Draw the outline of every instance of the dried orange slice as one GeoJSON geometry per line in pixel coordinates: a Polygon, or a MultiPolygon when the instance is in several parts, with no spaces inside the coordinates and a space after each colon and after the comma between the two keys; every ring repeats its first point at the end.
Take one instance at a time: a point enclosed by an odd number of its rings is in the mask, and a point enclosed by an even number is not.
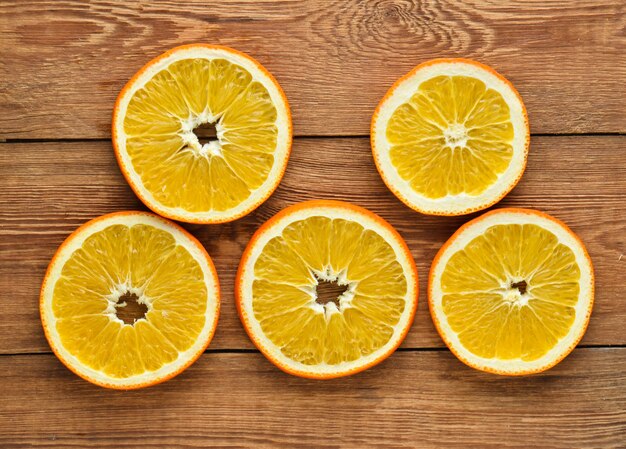
{"type": "Polygon", "coordinates": [[[251,57],[227,47],[193,44],[174,48],[148,63],[128,82],[119,95],[114,109],[112,130],[114,147],[121,170],[134,191],[149,208],[163,216],[181,221],[200,223],[214,223],[231,221],[248,213],[260,205],[277,187],[286,168],[292,141],[291,117],[287,101],[281,88],[269,72],[251,57]],[[201,142],[199,127],[213,126],[214,135],[201,142]]]}
{"type": "Polygon", "coordinates": [[[153,385],[177,375],[196,360],[208,345],[214,333],[219,313],[219,288],[217,274],[210,258],[200,243],[179,226],[153,214],[141,212],[120,212],[103,216],[86,223],[69,236],[55,254],[49,266],[41,289],[40,310],[45,334],[53,351],[67,367],[81,377],[95,384],[115,389],[132,389],[153,385]]]}
{"type": "Polygon", "coordinates": [[[465,224],[442,247],[432,264],[429,280],[429,302],[432,318],[442,338],[454,354],[463,362],[477,369],[507,375],[519,375],[541,372],[555,365],[570,353],[583,336],[588,324],[593,304],[594,280],[592,263],[582,242],[565,224],[548,215],[534,210],[509,208],[489,212],[465,224]]]}
{"type": "Polygon", "coordinates": [[[466,59],[436,59],[420,65],[395,83],[380,102],[373,116],[371,126],[371,143],[376,166],[384,181],[392,192],[409,207],[426,214],[441,215],[460,215],[486,208],[500,200],[516,185],[525,169],[530,135],[526,111],[520,96],[511,83],[488,66],[466,59]]]}
{"type": "Polygon", "coordinates": [[[286,208],[263,225],[255,234],[246,248],[240,264],[236,282],[237,305],[242,322],[251,339],[264,355],[282,370],[298,376],[314,378],[332,378],[356,373],[376,364],[388,357],[400,344],[411,326],[417,305],[418,281],[415,263],[404,241],[391,225],[373,213],[351,204],[335,201],[309,201],[286,208]]]}

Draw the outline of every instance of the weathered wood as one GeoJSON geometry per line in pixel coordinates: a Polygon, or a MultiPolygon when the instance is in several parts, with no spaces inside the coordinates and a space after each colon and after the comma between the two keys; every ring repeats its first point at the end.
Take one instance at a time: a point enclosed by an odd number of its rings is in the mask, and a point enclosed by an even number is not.
{"type": "MultiPolygon", "coordinates": [[[[63,240],[80,224],[102,214],[119,210],[143,208],[120,174],[109,142],[0,144],[0,163],[3,188],[0,197],[0,305],[0,353],[49,352],[38,318],[38,292],[47,263],[63,240]]],[[[430,262],[440,246],[468,217],[447,218],[423,216],[405,207],[385,187],[374,167],[367,138],[302,138],[296,140],[286,174],[276,193],[255,212],[231,224],[207,226],[187,226],[203,243],[216,263],[223,292],[221,318],[211,348],[252,348],[234,310],[233,283],[240,256],[251,235],[262,222],[287,205],[307,199],[330,198],[347,200],[368,208],[390,221],[406,239],[418,264],[421,287],[419,309],[415,323],[404,344],[407,348],[428,348],[442,345],[432,325],[427,306],[425,289],[430,262]]],[[[602,345],[626,344],[626,335],[623,331],[626,314],[625,282],[626,254],[626,154],[619,149],[626,147],[626,137],[533,137],[527,171],[516,189],[497,206],[536,207],[566,221],[587,245],[595,265],[597,280],[596,306],[583,344],[602,345]]]]}
{"type": "Polygon", "coordinates": [[[596,305],[584,343],[552,371],[528,378],[503,378],[469,369],[442,347],[427,310],[426,287],[429,264],[440,246],[467,218],[426,217],[408,209],[388,191],[375,170],[367,137],[371,113],[392,82],[418,63],[435,57],[464,56],[488,63],[510,79],[524,97],[534,134],[626,133],[626,59],[626,4],[621,0],[509,0],[357,1],[256,0],[119,2],[110,0],[5,0],[0,5],[0,138],[27,142],[0,144],[0,422],[0,448],[40,447],[175,448],[202,447],[336,447],[557,448],[588,447],[623,448],[626,441],[626,219],[626,136],[533,136],[528,168],[519,186],[497,206],[535,207],[566,221],[586,242],[596,269],[596,305]],[[122,85],[146,62],[172,46],[194,42],[220,43],[245,51],[265,65],[278,78],[291,104],[296,136],[335,136],[331,138],[297,138],[285,178],[276,192],[259,210],[231,224],[187,227],[203,242],[216,264],[222,287],[222,313],[210,351],[176,379],[149,389],[124,393],[100,389],[78,378],[51,355],[38,318],[38,292],[47,263],[59,245],[79,224],[102,214],[123,209],[144,209],[120,174],[108,139],[113,102],[122,85]],[[316,382],[285,375],[252,349],[234,308],[233,283],[239,258],[252,233],[269,217],[289,204],[312,198],[339,198],[367,207],[390,221],[406,239],[418,264],[421,285],[418,317],[401,349],[380,365],[350,378],[316,382]]]}
{"type": "Polygon", "coordinates": [[[435,57],[458,56],[474,58],[491,65],[514,82],[527,104],[533,133],[626,132],[626,96],[622,94],[626,79],[624,20],[626,16],[626,4],[621,0],[534,1],[444,0],[416,2],[398,0],[313,2],[302,0],[208,2],[204,0],[134,2],[13,0],[0,3],[0,80],[0,138],[100,138],[110,136],[110,120],[114,99],[124,84],[145,62],[176,45],[194,42],[220,43],[245,51],[263,63],[280,81],[292,106],[296,135],[366,135],[374,108],[393,81],[419,63],[435,57]]]}
{"type": "Polygon", "coordinates": [[[0,356],[2,403],[0,410],[0,446],[8,448],[33,447],[181,448],[202,447],[304,447],[327,448],[350,447],[393,448],[535,448],[548,449],[580,447],[623,448],[626,432],[626,348],[600,349],[578,349],[557,367],[542,375],[523,378],[505,378],[478,372],[462,365],[448,352],[399,352],[379,366],[352,377],[327,381],[306,380],[283,374],[259,354],[205,354],[183,374],[167,383],[144,390],[125,392],[105,390],[87,383],[70,372],[52,355],[0,356]]]}

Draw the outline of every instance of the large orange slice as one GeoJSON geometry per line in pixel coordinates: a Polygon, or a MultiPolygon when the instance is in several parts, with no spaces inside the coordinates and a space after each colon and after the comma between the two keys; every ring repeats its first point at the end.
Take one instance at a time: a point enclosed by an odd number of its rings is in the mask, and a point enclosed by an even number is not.
{"type": "Polygon", "coordinates": [[[332,378],[359,372],[385,359],[399,346],[410,328],[417,306],[418,282],[415,264],[406,245],[398,233],[385,221],[369,211],[347,203],[335,201],[310,201],[286,208],[263,225],[255,234],[246,248],[239,267],[236,284],[237,305],[242,322],[251,339],[266,357],[284,371],[300,376],[314,378],[332,378]]]}
{"type": "Polygon", "coordinates": [[[209,343],[214,333],[219,313],[219,288],[217,275],[210,258],[200,243],[180,227],[160,217],[145,212],[120,212],[103,216],[86,223],[69,236],[56,253],[49,266],[41,289],[40,310],[44,330],[51,347],[60,360],[71,370],[88,381],[109,388],[130,389],[153,385],[177,375],[197,359],[209,343]]]}
{"type": "Polygon", "coordinates": [[[200,223],[214,223],[231,221],[248,213],[260,205],[277,187],[286,167],[292,140],[291,118],[287,101],[281,88],[269,72],[251,57],[230,48],[211,45],[194,44],[174,48],[148,63],[129,81],[120,94],[114,108],[112,129],[113,143],[121,170],[137,195],[149,208],[163,216],[181,221],[200,223]],[[199,128],[209,125],[214,128],[214,134],[201,141],[199,128]]]}
{"type": "Polygon", "coordinates": [[[541,212],[525,209],[500,209],[485,214],[465,224],[449,239],[436,256],[430,272],[429,295],[430,310],[435,324],[444,341],[460,360],[477,369],[500,374],[517,375],[540,372],[553,366],[570,353],[583,336],[588,324],[593,303],[594,283],[592,263],[582,242],[565,224],[541,212]]]}

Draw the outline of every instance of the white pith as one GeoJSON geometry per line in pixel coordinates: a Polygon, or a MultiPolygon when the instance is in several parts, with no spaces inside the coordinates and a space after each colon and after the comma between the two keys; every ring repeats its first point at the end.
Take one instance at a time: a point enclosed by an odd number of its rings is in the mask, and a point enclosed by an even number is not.
{"type": "MultiPolygon", "coordinates": [[[[147,309],[146,314],[153,309],[152,303],[153,299],[147,296],[144,292],[144,286],[133,286],[128,278],[124,283],[119,284],[112,286],[110,294],[105,296],[108,302],[107,309],[101,314],[106,315],[111,319],[123,325],[124,321],[118,317],[117,312],[128,305],[125,301],[121,301],[121,298],[127,293],[134,294],[137,298],[136,303],[146,305],[147,309]]],[[[135,322],[146,318],[144,317],[140,317],[135,322]]]]}
{"type": "Polygon", "coordinates": [[[455,123],[449,126],[448,128],[443,130],[443,134],[445,139],[446,145],[454,149],[459,148],[463,148],[466,146],[468,138],[468,131],[463,124],[455,123]]]}
{"type": "MultiPolygon", "coordinates": [[[[492,73],[478,66],[460,61],[455,62],[443,62],[425,66],[406,79],[399,83],[381,106],[373,124],[373,150],[379,170],[389,188],[403,201],[421,212],[436,214],[460,214],[482,209],[492,204],[510,190],[524,170],[527,147],[528,133],[523,105],[519,98],[507,83],[492,73]],[[409,182],[403,179],[391,162],[389,153],[391,146],[386,136],[387,124],[397,108],[408,101],[419,89],[420,84],[436,76],[451,76],[459,75],[477,78],[485,83],[486,87],[493,89],[500,93],[510,108],[511,120],[514,130],[514,138],[511,144],[513,148],[513,155],[508,167],[498,178],[496,182],[479,195],[474,196],[463,193],[456,195],[450,195],[437,199],[428,198],[413,190],[409,182]]],[[[466,146],[467,139],[461,124],[454,123],[442,131],[447,142],[453,148],[466,146]]]]}
{"type": "MultiPolygon", "coordinates": [[[[429,287],[429,299],[431,303],[431,312],[446,343],[457,354],[459,358],[472,366],[490,371],[495,371],[505,374],[542,371],[553,365],[555,361],[560,360],[570,352],[583,335],[589,319],[593,302],[593,269],[586,255],[586,251],[580,242],[574,237],[560,224],[542,216],[531,212],[502,212],[478,219],[458,234],[453,243],[444,250],[433,270],[432,281],[429,287]],[[490,359],[478,356],[466,349],[448,323],[442,304],[441,277],[450,258],[475,238],[484,233],[490,226],[507,224],[534,224],[543,228],[554,234],[561,244],[568,246],[575,256],[580,272],[578,302],[575,307],[576,315],[568,334],[543,356],[533,361],[524,361],[520,359],[504,360],[494,358],[490,359]]],[[[519,282],[519,279],[510,279],[502,288],[503,298],[520,307],[526,304],[531,297],[528,293],[522,295],[515,289],[510,288],[509,281],[519,282]]]]}
{"type": "MultiPolygon", "coordinates": [[[[288,161],[291,139],[291,123],[287,104],[273,80],[257,66],[256,62],[252,59],[224,49],[199,46],[177,50],[149,67],[136,79],[131,88],[126,91],[120,100],[114,122],[121,165],[131,178],[134,185],[150,208],[163,215],[185,221],[217,222],[226,221],[249,212],[261,203],[275,188],[288,161]],[[267,89],[277,113],[275,124],[277,131],[277,144],[273,153],[274,163],[264,183],[251,192],[250,196],[235,207],[222,211],[191,212],[179,207],[169,207],[157,200],[143,184],[139,175],[135,170],[126,149],[126,136],[124,130],[124,121],[128,105],[134,94],[158,73],[176,61],[195,58],[211,59],[224,59],[245,69],[252,75],[253,80],[259,82],[267,89]]],[[[221,141],[223,130],[220,126],[219,117],[213,116],[208,109],[197,116],[192,116],[181,122],[181,135],[184,141],[189,144],[196,157],[221,157],[221,141]],[[215,123],[217,134],[217,141],[202,145],[192,130],[203,123],[215,123]]]]}
{"type": "Polygon", "coordinates": [[[313,273],[316,280],[316,284],[310,288],[304,287],[300,288],[311,296],[311,300],[304,306],[313,310],[317,313],[323,314],[328,321],[334,313],[340,313],[349,308],[354,297],[356,287],[359,282],[347,280],[345,270],[336,273],[331,266],[326,266],[320,271],[309,268],[313,273]],[[320,282],[334,283],[347,289],[336,298],[338,302],[338,306],[332,301],[322,304],[318,302],[318,297],[317,287],[320,282]]]}
{"type": "Polygon", "coordinates": [[[181,121],[181,131],[180,135],[183,141],[192,151],[195,156],[208,158],[211,156],[217,156],[222,157],[221,147],[224,139],[223,135],[225,131],[219,117],[213,116],[207,108],[202,113],[197,116],[190,116],[185,120],[181,121]],[[201,144],[199,139],[194,130],[198,127],[207,123],[214,124],[216,132],[216,138],[207,143],[201,144]]]}
{"type": "MultiPolygon", "coordinates": [[[[412,324],[412,318],[417,302],[417,279],[413,270],[413,262],[404,251],[397,236],[365,214],[346,208],[326,206],[299,210],[283,217],[264,232],[249,251],[248,257],[242,261],[240,291],[240,303],[242,317],[260,350],[282,366],[287,367],[290,372],[302,375],[321,375],[331,377],[358,370],[360,367],[367,366],[383,357],[400,343],[406,331],[412,324]],[[259,323],[255,317],[252,305],[252,286],[254,279],[254,266],[265,245],[272,239],[282,234],[283,230],[291,223],[314,216],[350,220],[358,223],[366,229],[376,232],[393,248],[397,261],[402,267],[407,284],[407,291],[404,298],[405,306],[398,322],[394,327],[394,334],[386,344],[374,352],[355,361],[331,365],[324,363],[316,365],[307,365],[293,360],[285,356],[279,347],[266,337],[259,323]]],[[[350,305],[356,283],[345,278],[344,272],[335,273],[330,269],[325,273],[314,273],[322,279],[336,281],[341,285],[348,285],[348,290],[339,298],[340,304],[339,310],[333,302],[323,306],[315,302],[315,291],[311,290],[311,301],[307,305],[317,312],[325,314],[327,318],[334,313],[339,313],[350,305]]]]}
{"type": "MultiPolygon", "coordinates": [[[[203,253],[190,238],[164,219],[145,213],[138,212],[131,215],[112,215],[89,224],[78,234],[71,235],[56,255],[50,267],[42,290],[41,305],[41,316],[52,349],[63,362],[81,375],[101,385],[126,388],[152,383],[171,376],[187,364],[202,351],[211,337],[218,317],[219,303],[219,287],[217,278],[203,253]],[[179,354],[176,360],[154,371],[147,371],[141,374],[125,378],[115,378],[86,366],[67,350],[62,344],[56,328],[56,319],[52,307],[53,294],[55,285],[65,264],[74,252],[81,247],[86,239],[93,234],[113,225],[119,224],[131,227],[137,224],[149,225],[170,233],[177,244],[185,248],[194,258],[202,269],[207,290],[207,303],[205,324],[194,345],[187,350],[179,354]]],[[[114,301],[127,291],[134,293],[151,309],[150,299],[145,296],[140,288],[125,284],[113,286],[109,299],[108,318],[124,323],[115,314],[114,301]]]]}

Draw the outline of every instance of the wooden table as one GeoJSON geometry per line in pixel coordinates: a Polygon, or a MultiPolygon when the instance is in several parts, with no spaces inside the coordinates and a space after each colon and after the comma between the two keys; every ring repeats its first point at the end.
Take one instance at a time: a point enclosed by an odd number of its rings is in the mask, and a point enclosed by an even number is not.
{"type": "Polygon", "coordinates": [[[626,447],[626,33],[626,4],[623,0],[539,1],[304,1],[296,0],[207,2],[203,0],[134,2],[4,1],[0,5],[0,278],[0,447],[245,447],[521,447],[525,448],[626,447]],[[296,137],[285,179],[272,197],[254,213],[229,225],[186,226],[201,240],[216,263],[223,289],[221,318],[211,348],[186,372],[165,384],[139,391],[117,392],[95,387],[72,374],[50,353],[38,317],[38,292],[45,268],[54,252],[71,231],[89,219],[113,211],[144,208],[121,177],[110,143],[110,116],[117,92],[139,67],[168,48],[190,42],[221,43],[249,53],[263,63],[282,84],[292,108],[296,137]],[[566,221],[583,238],[595,263],[597,279],[596,304],[588,331],[580,346],[557,367],[539,376],[504,378],[475,371],[461,364],[443,345],[433,327],[426,305],[426,274],[434,254],[455,229],[471,217],[431,218],[409,210],[386,189],[373,166],[368,137],[370,114],[391,83],[421,61],[440,56],[465,56],[490,64],[516,84],[528,108],[533,136],[528,167],[520,185],[497,206],[535,207],[566,221]],[[239,258],[251,234],[263,222],[288,204],[314,198],[339,198],[367,207],[390,221],[406,239],[418,264],[422,287],[416,320],[403,346],[384,363],[357,376],[329,381],[304,380],[281,373],[253,348],[236,315],[232,286],[239,258]]]}

